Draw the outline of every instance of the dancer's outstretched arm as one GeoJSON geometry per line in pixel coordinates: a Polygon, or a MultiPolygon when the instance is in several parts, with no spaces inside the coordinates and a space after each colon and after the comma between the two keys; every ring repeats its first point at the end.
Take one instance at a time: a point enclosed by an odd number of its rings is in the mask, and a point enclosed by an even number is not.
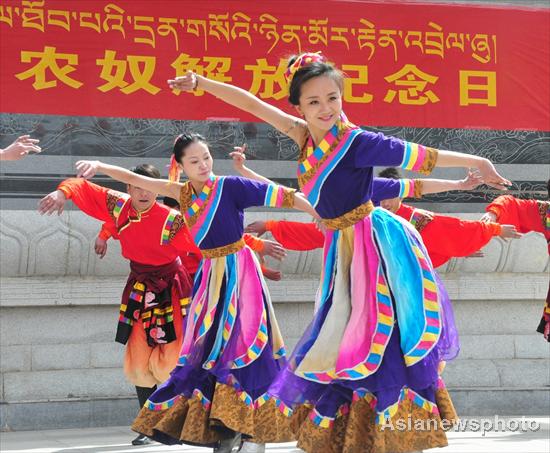
{"type": "Polygon", "coordinates": [[[501,176],[496,170],[492,162],[485,158],[468,154],[445,150],[439,150],[435,167],[455,167],[474,168],[478,170],[480,174],[483,183],[497,189],[504,190],[513,184],[509,180],[501,176]]]}
{"type": "Polygon", "coordinates": [[[289,114],[276,107],[265,102],[245,90],[233,85],[216,81],[199,75],[189,70],[186,75],[168,80],[168,83],[171,88],[185,91],[193,91],[198,88],[207,92],[227,103],[251,114],[271,125],[278,130],[291,138],[298,144],[303,144],[306,130],[306,122],[300,118],[289,114]]]}
{"type": "Polygon", "coordinates": [[[483,183],[481,175],[477,172],[469,171],[467,176],[463,179],[459,180],[435,179],[425,178],[416,179],[417,182],[421,182],[421,187],[420,194],[423,195],[459,190],[460,191],[466,191],[474,189],[483,183]]]}
{"type": "Polygon", "coordinates": [[[255,172],[249,168],[245,165],[246,157],[245,153],[246,149],[246,143],[241,147],[234,147],[234,151],[228,155],[233,159],[233,164],[235,171],[244,177],[266,183],[273,183],[273,181],[255,172]]]}
{"type": "MultiPolygon", "coordinates": [[[[212,80],[189,71],[186,75],[169,80],[168,83],[171,88],[186,91],[192,91],[199,88],[217,97],[227,103],[250,113],[271,125],[294,140],[297,144],[302,145],[307,134],[307,123],[300,118],[288,114],[276,107],[261,100],[247,91],[233,85],[212,80]]],[[[503,189],[511,185],[510,181],[498,174],[493,164],[487,159],[467,154],[440,149],[435,167],[455,167],[474,168],[478,169],[485,184],[498,189],[503,189]]],[[[382,162],[377,165],[387,166],[382,162]]],[[[376,165],[373,161],[371,165],[376,165]]]]}
{"type": "Polygon", "coordinates": [[[152,178],[137,174],[129,170],[116,166],[103,163],[99,161],[82,160],[76,162],[77,176],[82,177],[87,179],[91,178],[98,173],[104,174],[118,181],[144,189],[161,195],[170,197],[179,200],[182,184],[177,182],[172,182],[168,180],[152,178]]]}

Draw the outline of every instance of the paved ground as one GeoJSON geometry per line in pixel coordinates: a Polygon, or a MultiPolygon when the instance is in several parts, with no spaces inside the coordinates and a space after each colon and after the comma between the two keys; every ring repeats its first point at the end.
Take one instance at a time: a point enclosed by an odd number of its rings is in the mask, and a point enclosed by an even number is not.
{"type": "MultiPolygon", "coordinates": [[[[186,446],[178,446],[168,447],[157,443],[142,447],[134,447],[128,443],[135,435],[126,427],[74,429],[22,432],[8,432],[0,433],[0,452],[5,453],[93,453],[106,452],[110,453],[139,452],[153,453],[162,452],[207,453],[210,449],[186,446]]],[[[502,419],[503,424],[498,428],[506,430],[498,432],[492,431],[482,434],[479,424],[469,425],[470,430],[449,433],[449,447],[430,450],[425,453],[550,453],[550,417],[541,417],[517,418],[507,417],[502,419]]],[[[268,453],[300,453],[293,444],[269,444],[267,449],[268,453]]],[[[491,419],[484,425],[490,430],[491,419]]]]}

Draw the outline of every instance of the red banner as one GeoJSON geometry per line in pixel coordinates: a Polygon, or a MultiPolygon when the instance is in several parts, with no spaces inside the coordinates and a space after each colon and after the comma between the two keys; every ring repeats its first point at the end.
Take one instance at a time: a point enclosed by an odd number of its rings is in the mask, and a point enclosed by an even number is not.
{"type": "Polygon", "coordinates": [[[243,121],[256,120],[200,91],[187,95],[170,90],[165,81],[190,69],[221,81],[231,82],[288,111],[293,111],[286,99],[287,89],[283,74],[288,56],[303,51],[321,51],[347,75],[343,94],[347,116],[360,125],[389,126],[550,130],[550,11],[546,9],[524,9],[481,6],[387,3],[360,1],[210,1],[164,0],[148,1],[48,0],[21,1],[2,0],[0,11],[1,64],[0,69],[0,111],[7,113],[22,113],[184,119],[234,118],[243,121]]]}

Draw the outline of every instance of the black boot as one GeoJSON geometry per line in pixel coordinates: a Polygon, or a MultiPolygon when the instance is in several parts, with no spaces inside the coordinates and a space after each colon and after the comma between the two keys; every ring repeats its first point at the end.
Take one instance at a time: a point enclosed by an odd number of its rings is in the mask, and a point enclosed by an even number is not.
{"type": "Polygon", "coordinates": [[[141,387],[137,386],[135,387],[140,409],[141,409],[147,400],[151,395],[157,388],[156,385],[152,387],[141,387]]]}
{"type": "MultiPolygon", "coordinates": [[[[152,393],[156,390],[156,386],[152,387],[142,387],[136,386],[136,392],[140,408],[141,409],[144,405],[152,393]]],[[[138,446],[150,444],[152,441],[150,438],[143,434],[139,434],[133,441],[132,439],[132,445],[138,446]]]]}
{"type": "Polygon", "coordinates": [[[132,445],[136,446],[147,445],[151,443],[152,441],[150,438],[142,434],[140,434],[133,440],[132,441],[132,445]]]}

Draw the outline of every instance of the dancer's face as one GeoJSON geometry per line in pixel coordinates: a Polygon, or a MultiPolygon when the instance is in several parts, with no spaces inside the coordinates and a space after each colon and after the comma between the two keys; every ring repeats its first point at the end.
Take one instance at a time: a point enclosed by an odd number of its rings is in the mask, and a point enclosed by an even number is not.
{"type": "Polygon", "coordinates": [[[327,131],[333,126],[340,116],[342,109],[342,94],[338,85],[333,78],[324,75],[310,79],[301,86],[300,104],[296,108],[306,121],[310,129],[316,129],[320,131],[327,131]]]}
{"type": "Polygon", "coordinates": [[[149,209],[155,202],[158,194],[151,192],[133,185],[127,185],[127,192],[131,197],[131,201],[133,208],[137,211],[145,211],[149,209]]]}
{"type": "Polygon", "coordinates": [[[207,145],[205,143],[198,141],[199,142],[194,142],[188,145],[185,149],[180,163],[184,172],[191,181],[205,183],[209,178],[212,172],[213,164],[213,160],[207,145]]]}
{"type": "Polygon", "coordinates": [[[381,207],[393,213],[396,213],[400,206],[402,199],[398,197],[387,199],[381,201],[380,204],[381,207]]]}

